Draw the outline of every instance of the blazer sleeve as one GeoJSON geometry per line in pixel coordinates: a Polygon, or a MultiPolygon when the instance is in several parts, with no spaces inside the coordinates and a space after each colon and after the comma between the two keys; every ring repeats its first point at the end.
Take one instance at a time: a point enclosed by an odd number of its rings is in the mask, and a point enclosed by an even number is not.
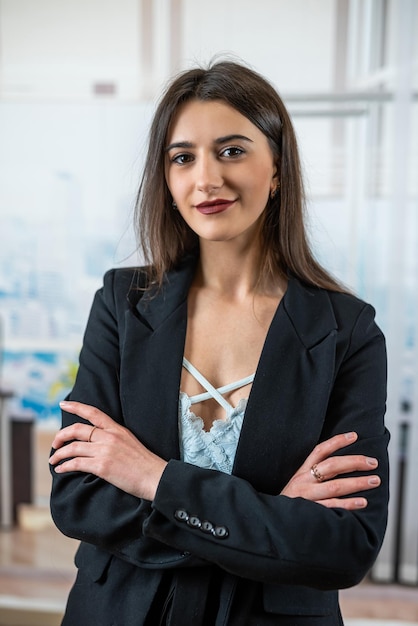
{"type": "MultiPolygon", "coordinates": [[[[57,527],[66,535],[103,549],[133,564],[145,567],[168,567],[181,566],[183,562],[189,564],[192,557],[143,535],[142,526],[151,511],[151,502],[130,495],[94,475],[77,472],[57,474],[51,466],[52,484],[50,503],[52,517],[57,527]]],[[[126,297],[132,281],[132,270],[111,270],[104,276],[104,285],[95,295],[85,332],[77,377],[73,389],[67,398],[97,407],[119,423],[125,425],[120,399],[120,347],[121,327],[128,306],[126,297]]],[[[62,412],[62,428],[77,421],[87,423],[81,417],[62,412]]]]}
{"type": "Polygon", "coordinates": [[[359,511],[349,511],[339,508],[329,509],[306,499],[259,493],[246,480],[211,470],[205,470],[174,460],[169,462],[160,482],[150,517],[144,522],[144,531],[149,536],[216,564],[229,572],[245,578],[271,583],[304,585],[324,589],[345,588],[360,582],[374,562],[380,548],[386,527],[388,495],[388,465],[387,448],[389,437],[383,421],[386,396],[386,357],[384,337],[374,321],[374,309],[365,304],[349,324],[341,312],[342,339],[337,346],[336,370],[321,439],[340,433],[355,430],[359,435],[359,440],[350,446],[349,453],[376,456],[380,462],[377,472],[383,481],[380,487],[363,493],[368,499],[368,507],[359,511]]]}

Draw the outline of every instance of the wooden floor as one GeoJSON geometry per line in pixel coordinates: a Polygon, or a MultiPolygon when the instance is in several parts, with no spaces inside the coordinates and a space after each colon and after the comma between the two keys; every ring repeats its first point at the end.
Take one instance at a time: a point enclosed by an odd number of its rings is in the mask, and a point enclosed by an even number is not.
{"type": "Polygon", "coordinates": [[[11,531],[0,531],[0,626],[58,626],[63,612],[68,592],[74,579],[75,571],[73,564],[73,556],[77,543],[65,537],[51,527],[36,531],[15,529],[11,531]]]}
{"type": "MultiPolygon", "coordinates": [[[[50,477],[46,461],[52,437],[52,433],[37,433],[35,478],[37,499],[45,505],[37,512],[32,509],[28,519],[22,512],[20,528],[0,531],[0,626],[59,626],[67,596],[75,576],[73,557],[77,546],[76,542],[61,535],[53,525],[46,507],[50,485],[50,477]]],[[[375,585],[365,582],[357,587],[341,592],[341,606],[347,626],[404,626],[408,623],[418,624],[418,587],[411,588],[391,585],[375,585]]]]}

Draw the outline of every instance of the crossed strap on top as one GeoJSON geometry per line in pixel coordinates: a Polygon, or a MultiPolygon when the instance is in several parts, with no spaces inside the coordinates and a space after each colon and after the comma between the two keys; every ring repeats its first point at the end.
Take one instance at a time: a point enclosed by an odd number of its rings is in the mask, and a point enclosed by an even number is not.
{"type": "Polygon", "coordinates": [[[208,391],[189,397],[191,404],[195,404],[212,398],[218,402],[226,411],[228,415],[234,410],[234,407],[224,398],[222,394],[228,393],[253,382],[255,374],[250,375],[237,381],[218,388],[215,388],[184,356],[183,359],[183,367],[208,391]]]}

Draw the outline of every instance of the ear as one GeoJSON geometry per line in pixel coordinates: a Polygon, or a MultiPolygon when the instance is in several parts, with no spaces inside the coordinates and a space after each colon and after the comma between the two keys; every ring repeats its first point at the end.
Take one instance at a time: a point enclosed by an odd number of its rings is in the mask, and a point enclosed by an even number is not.
{"type": "Polygon", "coordinates": [[[279,178],[278,169],[279,168],[275,167],[271,181],[270,188],[271,193],[275,193],[280,186],[280,182],[279,178]]]}
{"type": "Polygon", "coordinates": [[[278,174],[277,168],[276,168],[271,181],[270,188],[270,198],[272,198],[273,199],[276,195],[280,187],[280,182],[278,174]]]}

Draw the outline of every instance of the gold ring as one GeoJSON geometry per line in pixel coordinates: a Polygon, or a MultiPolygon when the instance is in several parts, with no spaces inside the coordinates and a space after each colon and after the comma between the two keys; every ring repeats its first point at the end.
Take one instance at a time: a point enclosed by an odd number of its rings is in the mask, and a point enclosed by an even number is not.
{"type": "Polygon", "coordinates": [[[323,475],[319,472],[317,464],[314,464],[311,468],[311,473],[315,479],[319,482],[323,482],[325,480],[325,476],[323,475]]]}
{"type": "Polygon", "coordinates": [[[93,426],[91,432],[90,430],[90,434],[88,440],[89,443],[92,442],[92,438],[93,432],[99,427],[97,426],[93,426]]]}

